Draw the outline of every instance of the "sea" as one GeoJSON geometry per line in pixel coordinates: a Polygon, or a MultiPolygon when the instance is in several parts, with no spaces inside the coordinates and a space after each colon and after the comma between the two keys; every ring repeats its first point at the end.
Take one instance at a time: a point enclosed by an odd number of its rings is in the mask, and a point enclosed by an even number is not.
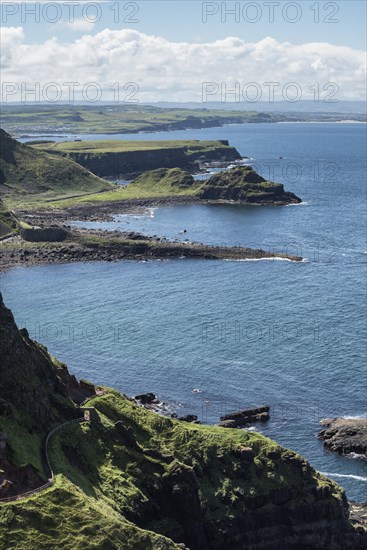
{"type": "MultiPolygon", "coordinates": [[[[201,422],[215,424],[227,412],[255,406],[270,405],[271,421],[249,427],[302,454],[317,469],[344,486],[350,500],[367,501],[367,461],[356,454],[347,458],[326,451],[317,436],[321,419],[333,417],[367,417],[366,327],[366,124],[347,123],[233,124],[218,128],[113,136],[117,139],[228,139],[258,172],[302,197],[302,204],[286,206],[185,205],[150,208],[138,214],[117,214],[112,222],[78,224],[121,231],[132,230],[169,239],[214,244],[250,246],[273,252],[301,255],[304,259],[302,264],[283,260],[219,261],[189,259],[80,263],[12,269],[0,276],[0,284],[6,305],[13,310],[18,325],[24,326],[78,377],[112,387],[130,396],[153,391],[172,413],[197,415],[201,422]]],[[[104,139],[112,136],[65,136],[53,136],[52,139],[104,139]]]]}

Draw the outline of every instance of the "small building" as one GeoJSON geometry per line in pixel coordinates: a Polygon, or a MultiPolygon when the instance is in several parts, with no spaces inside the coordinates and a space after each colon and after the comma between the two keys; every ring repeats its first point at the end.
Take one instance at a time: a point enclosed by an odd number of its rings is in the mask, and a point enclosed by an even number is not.
{"type": "Polygon", "coordinates": [[[87,421],[98,421],[101,419],[100,418],[97,411],[94,407],[81,407],[80,409],[82,412],[84,416],[84,420],[87,421]]]}

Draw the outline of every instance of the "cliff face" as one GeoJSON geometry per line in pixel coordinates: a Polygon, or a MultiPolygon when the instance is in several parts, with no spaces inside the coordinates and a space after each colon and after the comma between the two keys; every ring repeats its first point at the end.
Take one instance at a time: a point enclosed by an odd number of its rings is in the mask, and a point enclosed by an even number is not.
{"type": "Polygon", "coordinates": [[[44,436],[56,416],[59,424],[76,414],[74,401],[83,389],[89,390],[89,405],[95,408],[99,419],[85,425],[73,424],[54,435],[49,453],[57,483],[50,489],[24,501],[0,506],[0,547],[17,549],[58,547],[64,550],[101,548],[146,549],[178,549],[182,543],[192,550],[278,549],[282,547],[297,550],[301,548],[362,549],[367,541],[364,535],[353,530],[349,522],[347,504],[343,491],[333,482],[315,472],[302,457],[253,432],[190,424],[158,416],[113,390],[97,395],[90,386],[81,385],[39,345],[29,339],[25,331],[18,331],[12,315],[0,300],[0,310],[2,362],[0,372],[1,403],[0,412],[0,491],[9,491],[9,483],[18,488],[35,486],[43,475],[41,453],[44,436]]]}
{"type": "Polygon", "coordinates": [[[28,426],[35,426],[41,432],[49,428],[53,422],[76,416],[76,409],[70,398],[70,392],[67,384],[63,383],[60,375],[65,371],[65,366],[52,359],[46,348],[30,339],[26,329],[18,330],[11,311],[4,304],[0,292],[0,394],[1,400],[0,409],[11,416],[17,411],[28,416],[28,426]]]}
{"type": "Polygon", "coordinates": [[[258,174],[249,166],[240,166],[227,171],[222,172],[211,177],[204,185],[198,195],[202,199],[231,201],[240,203],[259,204],[279,204],[300,203],[302,200],[291,192],[285,192],[282,184],[271,182],[266,180],[258,174]]]}

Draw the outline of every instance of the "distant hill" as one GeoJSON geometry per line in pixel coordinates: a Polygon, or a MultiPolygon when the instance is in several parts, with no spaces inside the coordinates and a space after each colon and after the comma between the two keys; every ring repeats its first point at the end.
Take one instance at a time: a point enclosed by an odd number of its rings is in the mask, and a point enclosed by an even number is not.
{"type": "Polygon", "coordinates": [[[0,157],[0,198],[14,202],[21,199],[24,203],[24,195],[29,195],[29,202],[34,202],[38,200],[52,200],[77,196],[114,189],[114,185],[96,176],[72,160],[47,153],[16,141],[4,130],[0,129],[1,152],[0,157]]]}

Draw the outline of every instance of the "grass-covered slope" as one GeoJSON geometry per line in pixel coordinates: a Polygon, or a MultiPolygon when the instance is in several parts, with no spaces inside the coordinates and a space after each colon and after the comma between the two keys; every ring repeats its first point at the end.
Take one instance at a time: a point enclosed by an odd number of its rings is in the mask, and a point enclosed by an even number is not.
{"type": "Polygon", "coordinates": [[[232,201],[241,203],[272,204],[278,204],[297,203],[302,202],[300,198],[290,192],[285,192],[282,184],[268,181],[258,174],[249,166],[240,166],[214,175],[206,181],[198,195],[198,197],[203,199],[232,201]]]}
{"type": "Polygon", "coordinates": [[[154,170],[148,170],[135,179],[128,186],[117,186],[110,191],[54,202],[46,204],[38,203],[38,206],[69,207],[69,206],[87,204],[110,203],[128,200],[142,199],[171,198],[197,195],[201,188],[202,183],[194,180],[190,173],[180,168],[159,168],[154,170]]]}
{"type": "Polygon", "coordinates": [[[92,193],[113,189],[112,184],[99,178],[73,161],[56,155],[51,155],[35,148],[18,142],[0,128],[0,192],[3,199],[10,203],[46,201],[92,193]]]}
{"type": "Polygon", "coordinates": [[[195,183],[194,178],[187,172],[179,168],[162,168],[154,170],[147,171],[133,181],[126,189],[126,194],[130,194],[134,197],[157,196],[192,195],[198,191],[200,184],[195,183]]]}
{"type": "MultiPolygon", "coordinates": [[[[190,424],[159,416],[112,390],[91,397],[88,404],[97,410],[100,419],[89,423],[69,425],[52,437],[49,449],[49,456],[56,478],[54,486],[28,499],[12,503],[0,504],[0,547],[22,550],[57,549],[69,550],[110,549],[123,550],[178,549],[181,542],[192,550],[221,550],[297,548],[362,548],[363,539],[355,534],[349,524],[344,493],[335,483],[316,473],[302,457],[253,432],[190,424]]],[[[6,446],[0,453],[0,497],[9,487],[7,480],[20,484],[18,477],[28,472],[29,484],[38,475],[40,484],[45,476],[42,461],[43,441],[48,429],[74,414],[76,408],[69,391],[76,383],[47,351],[18,330],[11,315],[0,299],[1,351],[6,360],[1,370],[0,435],[6,446]]]]}

